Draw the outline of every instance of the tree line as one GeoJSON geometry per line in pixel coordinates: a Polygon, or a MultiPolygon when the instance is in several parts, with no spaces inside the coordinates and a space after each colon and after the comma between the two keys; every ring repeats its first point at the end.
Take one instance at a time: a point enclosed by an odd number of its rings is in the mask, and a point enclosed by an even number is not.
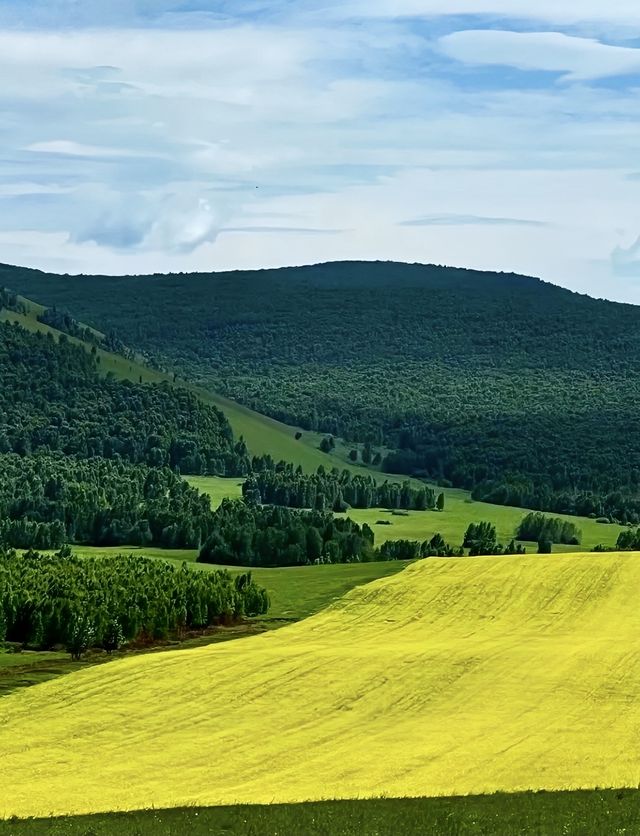
{"type": "Polygon", "coordinates": [[[168,548],[199,548],[211,531],[213,518],[209,499],[168,468],[153,468],[120,460],[95,458],[86,460],[71,456],[38,453],[27,457],[10,454],[0,455],[0,544],[16,548],[55,549],[66,543],[113,546],[126,545],[153,545],[168,548]]]}
{"type": "Polygon", "coordinates": [[[201,629],[215,625],[234,623],[246,616],[254,616],[267,612],[268,597],[264,589],[257,586],[249,573],[233,577],[227,572],[193,572],[184,565],[178,569],[162,561],[120,556],[113,559],[79,559],[63,551],[53,555],[43,555],[33,551],[19,556],[14,550],[0,550],[0,640],[25,644],[34,649],[52,649],[59,645],[66,646],[74,656],[91,646],[115,651],[121,643],[135,641],[155,641],[178,635],[188,629],[201,629]]]}
{"type": "Polygon", "coordinates": [[[412,510],[444,510],[444,494],[437,494],[428,486],[413,488],[408,480],[402,483],[384,481],[379,484],[373,476],[353,474],[347,470],[340,471],[336,468],[328,471],[321,465],[315,474],[304,474],[301,467],[283,462],[270,466],[254,459],[252,473],[243,485],[243,496],[259,504],[273,504],[296,508],[307,508],[320,511],[331,510],[341,513],[349,508],[368,508],[375,507],[412,510]]]}

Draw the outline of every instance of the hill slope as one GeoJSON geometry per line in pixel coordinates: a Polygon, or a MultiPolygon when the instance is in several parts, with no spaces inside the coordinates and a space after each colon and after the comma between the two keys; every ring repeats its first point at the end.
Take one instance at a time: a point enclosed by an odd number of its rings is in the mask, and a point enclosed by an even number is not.
{"type": "Polygon", "coordinates": [[[604,555],[426,560],[400,574],[355,590],[323,613],[273,634],[203,649],[131,658],[46,683],[0,701],[0,781],[3,787],[0,814],[22,816],[168,805],[299,800],[324,797],[451,794],[523,789],[637,785],[640,758],[635,745],[640,715],[635,697],[640,687],[639,612],[635,598],[640,579],[638,555],[604,555]]]}
{"type": "Polygon", "coordinates": [[[139,350],[164,357],[184,374],[266,414],[295,425],[396,448],[385,464],[393,472],[424,472],[434,478],[445,478],[491,501],[571,513],[605,515],[629,521],[640,520],[640,420],[636,407],[640,393],[640,308],[591,299],[527,277],[393,263],[338,263],[301,268],[252,272],[134,277],[56,276],[18,268],[0,267],[0,282],[42,302],[66,307],[77,317],[104,331],[114,330],[139,350]]]}

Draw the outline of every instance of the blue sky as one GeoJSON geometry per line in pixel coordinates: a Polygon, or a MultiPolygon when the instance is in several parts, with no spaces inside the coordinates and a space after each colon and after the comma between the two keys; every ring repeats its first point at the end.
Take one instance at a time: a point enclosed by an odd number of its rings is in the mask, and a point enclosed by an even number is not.
{"type": "Polygon", "coordinates": [[[552,0],[325,0],[209,2],[152,0],[0,0],[0,260],[59,271],[109,273],[232,269],[362,258],[429,262],[530,273],[583,292],[640,303],[640,4],[635,0],[552,0]]]}

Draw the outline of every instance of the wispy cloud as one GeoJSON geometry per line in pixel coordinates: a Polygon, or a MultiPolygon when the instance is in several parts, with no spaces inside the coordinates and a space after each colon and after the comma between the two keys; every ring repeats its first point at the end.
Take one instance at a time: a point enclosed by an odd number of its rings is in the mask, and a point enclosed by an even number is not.
{"type": "Polygon", "coordinates": [[[581,81],[640,72],[640,49],[608,45],[593,39],[573,37],[557,32],[541,32],[535,33],[483,29],[458,31],[447,35],[439,39],[439,47],[445,55],[468,64],[490,66],[504,65],[523,70],[559,73],[567,80],[581,81]]]}
{"type": "Polygon", "coordinates": [[[543,227],[548,225],[547,222],[526,219],[514,218],[507,218],[458,214],[451,214],[447,215],[434,215],[426,216],[400,221],[398,225],[405,226],[510,226],[543,227]]]}
{"type": "Polygon", "coordinates": [[[146,158],[150,155],[140,151],[133,151],[128,149],[88,145],[70,140],[52,140],[33,143],[25,146],[24,150],[38,153],[55,154],[72,157],[83,157],[100,159],[119,158],[129,158],[142,157],[146,158]]]}

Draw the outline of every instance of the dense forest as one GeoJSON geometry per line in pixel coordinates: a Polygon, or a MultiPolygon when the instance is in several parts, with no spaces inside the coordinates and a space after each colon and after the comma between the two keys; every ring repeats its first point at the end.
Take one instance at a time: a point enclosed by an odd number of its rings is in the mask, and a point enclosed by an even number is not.
{"type": "Polygon", "coordinates": [[[25,458],[14,454],[0,454],[0,544],[16,548],[55,549],[68,542],[96,545],[155,545],[170,548],[198,548],[211,531],[212,517],[209,500],[167,468],[151,468],[117,459],[111,460],[99,458],[84,460],[77,457],[39,453],[25,458]]]}
{"type": "MultiPolygon", "coordinates": [[[[54,549],[67,542],[97,545],[155,545],[173,548],[199,548],[209,535],[212,518],[209,500],[179,478],[179,473],[243,475],[251,471],[251,462],[243,441],[235,441],[226,419],[217,409],[202,404],[191,393],[165,385],[146,385],[114,380],[99,374],[97,354],[87,352],[63,336],[56,340],[50,334],[30,333],[17,325],[0,321],[0,545],[17,548],[54,549]]],[[[5,292],[4,301],[11,308],[17,308],[20,302],[5,292]]]]}
{"type": "Polygon", "coordinates": [[[270,469],[255,470],[243,485],[243,495],[253,502],[319,510],[346,511],[349,507],[358,508],[380,507],[394,509],[425,510],[444,507],[444,496],[428,487],[412,488],[408,481],[401,484],[384,481],[380,483],[371,476],[353,474],[346,470],[340,471],[335,468],[328,472],[321,466],[315,474],[304,474],[301,468],[282,462],[270,469]]]}
{"type": "Polygon", "coordinates": [[[526,277],[428,266],[387,263],[336,263],[303,268],[231,273],[130,277],[56,276],[19,268],[0,267],[0,283],[48,305],[60,305],[97,329],[122,334],[138,350],[165,358],[183,375],[205,383],[258,410],[302,427],[394,449],[383,464],[388,471],[429,476],[433,480],[475,490],[476,498],[560,513],[578,513],[630,522],[640,522],[640,415],[636,408],[640,395],[640,308],[596,300],[526,277]]]}
{"type": "Polygon", "coordinates": [[[197,400],[190,392],[167,385],[146,385],[114,380],[99,375],[96,357],[62,337],[57,341],[49,334],[31,333],[16,325],[0,322],[0,453],[14,452],[23,456],[39,450],[52,451],[83,457],[121,458],[134,463],[172,467],[189,474],[244,475],[250,470],[250,464],[245,445],[234,440],[228,423],[220,411],[197,400]]]}
{"type": "Polygon", "coordinates": [[[0,549],[0,640],[21,643],[36,649],[49,649],[62,644],[76,657],[91,646],[113,651],[126,642],[164,639],[192,628],[202,629],[213,625],[234,623],[243,617],[261,614],[267,611],[268,599],[264,590],[256,586],[249,573],[232,578],[227,572],[193,572],[184,565],[180,570],[164,562],[142,558],[80,559],[68,554],[42,555],[36,552],[19,555],[14,551],[0,549]]]}

